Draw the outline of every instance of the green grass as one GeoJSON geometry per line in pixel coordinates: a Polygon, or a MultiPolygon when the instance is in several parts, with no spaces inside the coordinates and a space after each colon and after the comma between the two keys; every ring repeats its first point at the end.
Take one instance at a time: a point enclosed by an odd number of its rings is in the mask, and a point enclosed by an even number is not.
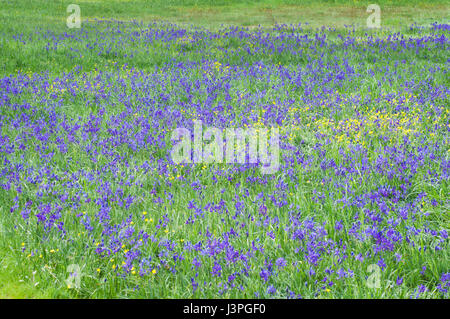
{"type": "MultiPolygon", "coordinates": [[[[83,65],[83,71],[94,77],[101,71],[116,71],[126,63],[130,67],[149,72],[171,59],[182,61],[200,61],[205,57],[185,45],[168,47],[158,41],[148,48],[141,43],[113,48],[113,54],[98,55],[84,48],[95,36],[96,29],[85,21],[95,19],[114,19],[130,22],[134,20],[146,24],[156,21],[198,26],[213,30],[232,25],[255,28],[259,25],[266,29],[276,24],[309,23],[306,33],[313,34],[315,29],[325,25],[342,30],[348,25],[363,26],[368,15],[365,10],[370,1],[308,1],[164,1],[76,1],[80,6],[85,29],[90,33],[85,42],[73,43],[71,47],[80,50],[80,58],[68,58],[72,51],[65,47],[47,51],[45,47],[52,44],[48,39],[36,40],[25,46],[11,39],[13,35],[23,34],[25,38],[37,29],[50,30],[58,34],[65,32],[66,8],[72,1],[4,1],[0,2],[0,74],[4,76],[20,72],[49,72],[52,78],[79,65],[83,65]],[[124,56],[134,49],[137,53],[132,60],[124,56]]],[[[2,189],[0,193],[0,210],[3,214],[0,238],[0,298],[127,297],[186,297],[191,292],[183,290],[183,283],[189,280],[180,276],[175,279],[163,270],[152,282],[152,288],[143,292],[134,292],[130,283],[122,283],[110,273],[111,263],[97,258],[91,246],[85,253],[83,245],[89,242],[85,237],[75,248],[70,242],[60,242],[56,235],[45,242],[46,255],[27,257],[20,249],[38,246],[43,231],[39,227],[18,229],[4,226],[15,224],[7,214],[16,190],[6,191],[2,189]],[[66,290],[67,266],[73,263],[82,266],[84,288],[80,290],[66,290]],[[102,279],[108,279],[107,284],[101,285],[102,279]],[[59,250],[51,253],[52,247],[59,250]]],[[[398,273],[408,273],[407,281],[412,285],[406,290],[387,291],[382,289],[376,292],[364,290],[362,284],[367,265],[363,264],[354,272],[359,272],[351,286],[341,288],[334,298],[351,297],[376,297],[407,298],[414,285],[424,281],[432,281],[448,269],[448,251],[444,253],[445,258],[435,261],[430,251],[422,254],[406,249],[402,253],[414,256],[382,280],[394,281],[398,273]],[[426,262],[430,266],[425,278],[418,273],[417,266],[426,262]]],[[[448,1],[380,1],[383,30],[373,32],[380,34],[398,31],[408,34],[408,27],[413,23],[427,25],[432,22],[448,22],[448,1]]],[[[325,176],[318,166],[307,172],[298,167],[298,183],[305,186],[300,193],[291,185],[291,191],[296,194],[289,199],[305,212],[315,208],[311,199],[315,188],[328,194],[329,188],[320,184],[325,176]]],[[[221,232],[223,226],[217,217],[209,219],[189,233],[185,231],[183,223],[188,217],[187,213],[171,211],[177,218],[170,224],[174,234],[168,233],[174,240],[195,240],[195,233],[208,227],[214,231],[221,232]]],[[[357,90],[366,94],[394,93],[402,89],[399,83],[377,87],[377,81],[382,81],[382,76],[378,74],[360,86],[344,86],[336,88],[345,94],[357,90]]],[[[428,60],[427,55],[400,53],[390,62],[382,61],[389,66],[404,59],[416,63],[397,71],[407,79],[410,73],[419,74],[428,60]]],[[[225,43],[214,40],[207,44],[212,57],[232,65],[241,64],[240,55],[219,56],[220,47],[237,48],[244,44],[238,41],[225,43]]],[[[350,227],[352,211],[345,211],[329,202],[318,208],[323,220],[334,221],[344,217],[345,228],[350,227]]],[[[81,116],[85,118],[97,109],[83,107],[84,97],[77,96],[72,101],[70,95],[61,95],[72,103],[59,110],[69,117],[81,116]]],[[[296,60],[289,56],[277,55],[269,56],[257,55],[244,62],[255,63],[259,61],[292,67],[303,62],[299,56],[296,60]]],[[[437,201],[445,201],[449,185],[443,184],[439,190],[417,180],[412,195],[424,190],[437,201]]],[[[174,207],[185,208],[188,201],[196,196],[197,192],[184,190],[181,186],[169,187],[162,185],[158,191],[163,194],[164,190],[180,194],[174,207]]],[[[424,218],[420,224],[435,223],[448,228],[448,217],[445,208],[426,206],[432,213],[429,218],[424,218]]],[[[217,189],[225,188],[234,191],[233,183],[207,184],[203,203],[218,200],[217,189]]],[[[67,152],[80,163],[62,164],[96,169],[89,157],[74,146],[67,152]]],[[[320,115],[337,121],[355,117],[355,109],[347,104],[341,114],[330,114],[325,106],[320,115]]],[[[295,137],[307,141],[306,151],[308,155],[317,155],[312,147],[316,141],[314,128],[306,129],[295,137]]],[[[132,208],[136,216],[135,223],[143,228],[148,227],[138,217],[146,209],[156,221],[164,214],[156,209],[151,210],[143,204],[132,208]]],[[[254,94],[260,89],[267,89],[265,81],[233,83],[240,89],[254,94]]],[[[444,50],[432,55],[436,66],[444,67],[448,57],[444,50]]],[[[364,182],[364,190],[380,184],[379,176],[372,176],[364,182]]],[[[448,86],[448,79],[442,74],[430,80],[437,85],[448,86]]],[[[95,193],[95,185],[86,180],[81,187],[88,193],[95,193]]],[[[15,97],[14,103],[33,98],[31,93],[15,97]]],[[[335,146],[331,145],[328,150],[338,162],[340,158],[335,146]]],[[[281,248],[292,261],[296,258],[287,245],[281,248]]],[[[150,186],[158,181],[158,176],[150,175],[146,181],[150,186]]],[[[272,92],[273,100],[284,100],[287,96],[272,92]]],[[[393,111],[394,105],[379,105],[380,110],[393,111]]],[[[291,283],[291,278],[287,273],[279,280],[283,283],[291,283]]],[[[147,154],[132,154],[141,164],[147,154]]],[[[203,171],[199,168],[192,172],[190,178],[194,179],[203,171]]],[[[273,249],[271,240],[267,238],[264,243],[267,250],[273,249]]],[[[379,141],[372,147],[370,156],[376,156],[375,148],[383,143],[379,141]]],[[[93,211],[95,204],[85,204],[84,211],[93,211]]],[[[121,220],[120,209],[113,212],[114,219],[121,220]]],[[[230,191],[223,199],[231,203],[233,197],[230,191]]],[[[350,241],[352,248],[361,249],[358,242],[350,241]]],[[[106,165],[108,158],[100,158],[98,165],[106,165]]],[[[130,30],[143,28],[138,24],[130,24],[130,30]]],[[[127,86],[123,91],[132,96],[133,89],[127,86]]],[[[248,230],[253,234],[259,234],[260,230],[256,227],[248,230]]],[[[306,278],[306,272],[298,272],[296,278],[306,278]]],[[[202,75],[199,69],[192,79],[200,79],[202,75]]],[[[287,216],[280,215],[282,225],[287,223],[287,216]]],[[[66,157],[56,158],[59,163],[67,163],[66,157]]],[[[256,188],[251,191],[253,196],[264,189],[256,188]]],[[[363,182],[357,179],[350,181],[354,186],[363,182]]],[[[83,229],[79,226],[71,231],[82,233],[83,229]]],[[[247,244],[244,239],[238,239],[235,244],[247,244]]],[[[313,123],[306,113],[302,119],[313,123]]],[[[267,192],[275,191],[276,185],[271,185],[267,192]]],[[[187,269],[191,266],[188,258],[184,264],[187,269]]],[[[330,31],[329,38],[336,37],[335,31],[330,31]]],[[[2,127],[2,134],[13,134],[2,127]]],[[[349,62],[357,66],[356,56],[349,62]]],[[[256,276],[247,280],[258,282],[256,276]]],[[[128,71],[118,72],[125,77],[128,71]]],[[[211,177],[206,171],[205,181],[211,177]]],[[[304,92],[293,92],[298,97],[304,92]]],[[[2,115],[7,115],[8,110],[2,110],[2,115]]],[[[428,127],[432,129],[433,123],[427,122],[428,127]]],[[[207,274],[202,274],[204,280],[208,280],[207,274]]],[[[119,106],[115,112],[124,111],[119,106]]],[[[65,221],[70,224],[70,214],[65,221]]],[[[82,83],[81,77],[74,80],[82,83]]],[[[38,157],[30,159],[39,162],[38,157]]],[[[361,35],[366,31],[358,30],[361,35]]],[[[255,290],[264,288],[255,286],[255,290]]]]}
{"type": "MultiPolygon", "coordinates": [[[[182,26],[193,25],[215,30],[234,25],[255,28],[259,26],[269,28],[277,24],[304,24],[306,29],[315,29],[326,25],[340,30],[352,24],[362,30],[369,15],[365,10],[372,1],[277,1],[273,0],[251,1],[122,1],[115,0],[104,1],[77,1],[81,9],[81,18],[84,22],[96,19],[117,20],[130,22],[135,21],[137,30],[152,22],[160,22],[175,23],[182,26]]],[[[104,55],[84,57],[77,59],[68,59],[69,48],[59,48],[56,54],[49,56],[45,48],[52,43],[43,39],[24,46],[16,41],[10,41],[13,35],[29,35],[39,30],[49,30],[57,34],[66,31],[67,6],[74,1],[68,0],[55,1],[25,0],[14,1],[0,0],[0,57],[0,74],[8,74],[15,73],[19,70],[37,72],[49,70],[56,71],[68,71],[77,65],[83,65],[85,71],[105,66],[110,57],[104,55]]],[[[428,25],[433,22],[448,22],[449,12],[448,1],[405,1],[377,1],[381,8],[381,25],[384,30],[399,31],[407,30],[411,24],[428,25]]],[[[162,55],[158,47],[153,47],[148,54],[137,56],[131,61],[132,65],[144,69],[163,64],[168,58],[177,57],[178,53],[173,47],[171,53],[162,55]],[[153,56],[152,60],[147,59],[149,54],[153,56]]],[[[114,60],[122,65],[128,59],[118,56],[114,60]]],[[[84,52],[80,44],[75,43],[73,47],[84,52]]],[[[191,57],[191,59],[200,60],[201,56],[191,57]]],[[[89,25],[85,23],[86,30],[91,30],[89,25]]]]}
{"type": "MultiPolygon", "coordinates": [[[[82,0],[75,3],[80,6],[82,19],[115,19],[125,21],[137,20],[146,23],[156,21],[166,21],[181,24],[191,24],[203,26],[213,29],[219,28],[223,25],[261,26],[271,26],[277,23],[295,24],[308,22],[313,27],[320,27],[324,25],[342,28],[346,25],[364,25],[369,14],[365,8],[374,1],[328,1],[324,0],[314,1],[305,0],[293,1],[268,0],[252,1],[155,1],[136,0],[132,1],[107,0],[90,1],[82,0]]],[[[57,30],[65,26],[67,16],[66,9],[68,5],[75,2],[68,0],[52,0],[48,1],[34,0],[25,0],[13,1],[1,0],[0,15],[3,23],[2,31],[7,33],[33,30],[37,26],[57,30]]],[[[381,6],[381,17],[383,26],[401,28],[406,27],[415,22],[419,24],[448,21],[449,11],[449,2],[445,0],[427,1],[416,1],[412,0],[394,1],[381,0],[375,2],[381,6]]]]}
{"type": "Polygon", "coordinates": [[[46,278],[42,276],[42,270],[37,267],[32,265],[26,261],[24,262],[23,257],[16,248],[22,244],[11,240],[11,237],[4,237],[4,231],[0,237],[1,242],[0,249],[0,299],[33,299],[49,298],[64,297],[64,292],[61,288],[60,292],[53,286],[49,286],[46,282],[46,278]]]}

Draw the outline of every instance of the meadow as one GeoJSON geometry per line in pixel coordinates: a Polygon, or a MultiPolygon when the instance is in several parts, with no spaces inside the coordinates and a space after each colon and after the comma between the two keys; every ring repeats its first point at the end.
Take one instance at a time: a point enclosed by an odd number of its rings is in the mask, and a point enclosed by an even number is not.
{"type": "Polygon", "coordinates": [[[381,29],[366,28],[368,1],[203,1],[76,1],[81,9],[82,28],[67,28],[67,6],[75,1],[1,1],[0,11],[0,298],[448,298],[450,285],[449,214],[449,44],[448,1],[377,1],[381,8],[381,29]],[[261,174],[262,163],[174,163],[170,155],[174,144],[170,137],[175,128],[193,129],[194,121],[201,121],[205,127],[279,129],[280,167],[274,174],[261,174]]]}

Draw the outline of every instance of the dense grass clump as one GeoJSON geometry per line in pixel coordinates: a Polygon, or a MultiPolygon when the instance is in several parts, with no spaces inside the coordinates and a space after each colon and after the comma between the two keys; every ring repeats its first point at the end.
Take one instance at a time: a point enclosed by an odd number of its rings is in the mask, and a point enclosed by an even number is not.
{"type": "MultiPolygon", "coordinates": [[[[145,22],[105,19],[84,20],[81,29],[58,29],[56,23],[17,33],[17,24],[3,30],[0,46],[1,65],[0,92],[0,249],[1,263],[0,290],[5,297],[171,298],[447,298],[450,282],[448,230],[449,127],[448,24],[411,25],[399,32],[384,28],[376,31],[354,26],[316,28],[302,23],[265,25],[257,27],[225,26],[214,28],[179,25],[168,22],[145,22]],[[193,129],[194,121],[202,121],[204,127],[231,128],[278,128],[280,132],[280,168],[273,174],[261,174],[260,164],[193,163],[175,164],[170,155],[173,144],[170,137],[175,128],[193,129]]],[[[267,1],[274,9],[291,2],[267,1]]],[[[207,5],[205,1],[190,1],[186,6],[207,5]]],[[[47,12],[61,5],[55,0],[47,12]]],[[[118,4],[114,12],[126,15],[118,4]]]]}

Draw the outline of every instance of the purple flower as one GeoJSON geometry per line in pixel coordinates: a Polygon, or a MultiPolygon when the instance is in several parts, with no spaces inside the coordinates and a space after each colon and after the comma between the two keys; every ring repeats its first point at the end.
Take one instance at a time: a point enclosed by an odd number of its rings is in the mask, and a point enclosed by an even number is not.
{"type": "Polygon", "coordinates": [[[261,269],[260,275],[261,279],[262,279],[266,282],[267,282],[270,275],[270,272],[266,269],[261,269]]]}
{"type": "Polygon", "coordinates": [[[198,284],[193,277],[192,279],[191,277],[191,282],[193,290],[193,293],[195,293],[195,292],[198,288],[198,284]]]}
{"type": "Polygon", "coordinates": [[[378,262],[377,263],[380,268],[384,271],[384,270],[387,266],[386,263],[385,263],[383,258],[380,258],[378,262]]]}
{"type": "Polygon", "coordinates": [[[286,264],[287,264],[285,259],[281,257],[277,259],[275,263],[278,268],[282,268],[286,266],[286,264]]]}
{"type": "Polygon", "coordinates": [[[215,261],[212,269],[212,272],[211,272],[213,276],[215,276],[220,277],[222,274],[222,268],[219,263],[215,261]]]}
{"type": "Polygon", "coordinates": [[[267,294],[271,294],[272,295],[276,293],[276,288],[272,285],[270,285],[267,289],[267,294]]]}

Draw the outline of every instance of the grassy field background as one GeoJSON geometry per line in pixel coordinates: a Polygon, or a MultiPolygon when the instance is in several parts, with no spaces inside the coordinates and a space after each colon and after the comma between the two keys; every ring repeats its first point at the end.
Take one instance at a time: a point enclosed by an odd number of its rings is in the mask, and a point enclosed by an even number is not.
{"type": "Polygon", "coordinates": [[[82,13],[82,19],[116,19],[124,21],[138,20],[143,22],[166,21],[182,24],[193,24],[213,28],[219,28],[223,25],[236,25],[254,27],[259,25],[266,26],[271,26],[275,24],[308,23],[313,27],[329,26],[336,27],[344,27],[344,25],[364,25],[367,17],[366,9],[369,4],[375,3],[380,5],[382,13],[382,23],[384,27],[390,27],[403,28],[413,23],[424,24],[432,22],[444,22],[449,16],[448,1],[444,0],[423,1],[419,0],[407,0],[391,1],[387,0],[369,1],[355,0],[351,1],[337,0],[270,0],[248,1],[236,0],[222,1],[190,0],[186,1],[142,0],[121,1],[117,0],[101,0],[97,1],[85,0],[76,1],[66,0],[51,0],[47,1],[37,0],[21,0],[15,1],[1,0],[0,14],[4,24],[3,31],[15,30],[16,31],[31,30],[36,26],[54,29],[65,27],[67,5],[74,3],[80,5],[82,13]]]}
{"type": "MultiPolygon", "coordinates": [[[[365,31],[366,20],[369,15],[365,8],[374,1],[309,0],[289,1],[274,0],[244,1],[233,0],[227,1],[164,1],[160,0],[152,1],[136,0],[138,1],[99,0],[101,1],[76,1],[81,9],[81,21],[108,20],[117,20],[129,22],[137,22],[134,28],[140,29],[150,22],[173,23],[182,26],[198,26],[213,30],[217,30],[233,25],[254,28],[270,28],[277,24],[302,24],[305,29],[317,29],[325,26],[340,30],[353,26],[363,35],[365,31]]],[[[43,40],[33,42],[22,46],[6,40],[17,35],[24,37],[40,30],[48,30],[57,34],[67,31],[66,20],[69,14],[65,10],[72,0],[51,0],[47,1],[35,0],[0,0],[0,7],[0,57],[0,74],[8,74],[15,73],[19,70],[33,72],[71,70],[75,65],[74,61],[65,58],[65,51],[61,49],[49,59],[46,48],[49,43],[43,40]]],[[[382,0],[376,2],[381,7],[381,25],[383,30],[406,31],[413,24],[424,26],[434,22],[441,23],[448,22],[449,12],[449,1],[440,0],[432,1],[420,1],[408,0],[394,1],[382,0]]],[[[84,69],[88,70],[105,64],[105,59],[100,56],[82,60],[84,69]]],[[[156,62],[143,57],[136,57],[130,64],[141,67],[152,67],[156,62]]],[[[90,31],[89,23],[82,26],[90,31]]],[[[125,63],[119,56],[118,63],[125,63]]]]}
{"type": "MultiPolygon", "coordinates": [[[[52,41],[41,39],[24,46],[10,39],[15,36],[26,38],[37,31],[48,30],[57,34],[66,32],[67,6],[72,3],[80,5],[83,22],[99,19],[142,22],[146,24],[156,22],[167,22],[190,27],[198,26],[212,30],[217,30],[227,26],[236,25],[251,28],[270,28],[278,24],[304,24],[307,29],[314,29],[326,26],[340,30],[353,26],[357,27],[360,34],[367,32],[364,28],[367,17],[366,9],[368,4],[375,3],[380,4],[382,30],[372,32],[383,34],[387,28],[390,32],[399,31],[407,33],[411,24],[426,26],[433,22],[448,23],[449,11],[449,1],[414,1],[410,0],[390,1],[383,0],[375,1],[282,1],[272,0],[250,1],[207,1],[203,0],[177,1],[173,0],[143,1],[76,1],[72,0],[50,1],[20,0],[16,1],[0,0],[0,75],[5,76],[18,73],[47,72],[55,75],[72,70],[77,65],[82,64],[85,72],[102,69],[111,64],[111,57],[91,54],[78,59],[68,59],[66,49],[62,48],[50,53],[45,49],[52,41]]],[[[10,223],[4,218],[0,227],[0,298],[15,298],[76,297],[65,289],[46,286],[46,282],[52,275],[49,269],[30,274],[29,264],[24,263],[21,254],[16,251],[21,245],[19,238],[11,238],[6,228],[10,223]]],[[[126,63],[141,70],[150,70],[156,65],[162,65],[170,54],[175,58],[179,58],[176,46],[172,51],[166,53],[156,48],[151,60],[144,53],[135,57],[132,61],[125,57],[114,57],[115,63],[122,65],[126,63]]],[[[198,61],[203,58],[194,52],[188,52],[182,59],[198,61]]],[[[279,61],[272,62],[287,64],[293,62],[281,56],[279,61]]],[[[436,57],[437,64],[444,65],[445,56],[436,57]]],[[[72,46],[83,51],[83,43],[77,43],[72,46]]],[[[418,69],[425,57],[417,57],[418,69]]],[[[448,83],[445,79],[438,78],[439,84],[448,83]]],[[[135,24],[132,28],[141,29],[143,25],[135,24]]],[[[100,292],[92,292],[93,296],[102,296],[100,292]]],[[[439,264],[436,268],[443,269],[447,265],[439,264]]],[[[86,24],[86,30],[90,30],[91,26],[86,24]]],[[[3,202],[2,211],[7,206],[3,202]]],[[[437,198],[444,199],[441,193],[437,198]]]]}
{"type": "Polygon", "coordinates": [[[181,25],[187,25],[192,24],[214,29],[232,25],[251,27],[263,26],[268,27],[278,24],[289,24],[308,23],[311,28],[326,26],[342,28],[346,25],[364,26],[369,15],[366,11],[368,5],[374,3],[380,5],[381,11],[382,27],[389,28],[403,29],[414,23],[425,25],[435,21],[441,23],[449,20],[449,2],[445,0],[424,1],[406,0],[395,1],[381,0],[377,1],[309,0],[276,0],[242,1],[237,0],[223,1],[209,1],[201,0],[195,1],[129,0],[131,1],[105,0],[94,1],[88,0],[73,1],[69,0],[51,0],[47,1],[37,0],[1,0],[0,17],[2,25],[2,33],[7,34],[33,31],[37,27],[58,31],[64,28],[67,16],[66,9],[69,4],[75,3],[80,6],[83,21],[95,19],[115,19],[123,21],[141,21],[145,23],[160,21],[172,22],[181,25]]]}

